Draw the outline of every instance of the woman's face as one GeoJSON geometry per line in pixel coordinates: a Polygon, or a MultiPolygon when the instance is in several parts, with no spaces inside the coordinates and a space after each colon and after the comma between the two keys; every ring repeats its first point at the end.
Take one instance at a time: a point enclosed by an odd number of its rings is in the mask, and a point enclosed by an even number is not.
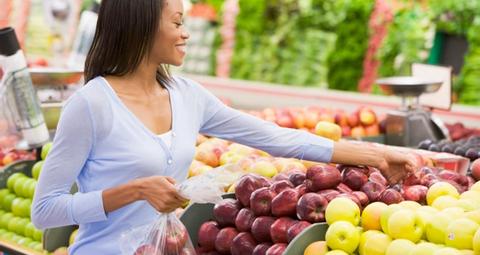
{"type": "Polygon", "coordinates": [[[159,28],[156,36],[151,54],[151,58],[159,64],[166,64],[180,66],[183,62],[184,57],[186,53],[186,42],[189,37],[189,35],[184,28],[183,23],[183,0],[165,0],[161,17],[159,28]]]}

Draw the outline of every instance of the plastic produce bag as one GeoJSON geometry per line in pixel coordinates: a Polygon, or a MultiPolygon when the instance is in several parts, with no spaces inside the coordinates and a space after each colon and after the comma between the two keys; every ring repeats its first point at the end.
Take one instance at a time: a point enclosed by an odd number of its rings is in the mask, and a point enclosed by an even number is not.
{"type": "MultiPolygon", "coordinates": [[[[127,231],[121,235],[120,242],[121,251],[123,255],[185,255],[196,254],[186,228],[176,216],[174,212],[166,214],[160,213],[154,223],[141,226],[127,231]]],[[[191,203],[216,203],[222,200],[223,190],[237,180],[244,173],[235,165],[226,165],[211,170],[204,174],[192,177],[177,185],[180,194],[189,199],[191,203]]]]}

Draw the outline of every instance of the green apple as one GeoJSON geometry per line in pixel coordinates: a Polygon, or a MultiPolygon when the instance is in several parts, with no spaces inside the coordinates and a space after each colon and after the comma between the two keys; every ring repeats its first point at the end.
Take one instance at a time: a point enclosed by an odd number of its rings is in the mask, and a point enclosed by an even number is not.
{"type": "Polygon", "coordinates": [[[23,237],[19,240],[18,240],[17,244],[22,245],[20,246],[28,247],[28,243],[29,245],[32,241],[33,243],[33,240],[27,237],[23,237]]]}
{"type": "Polygon", "coordinates": [[[16,234],[14,234],[11,239],[13,242],[17,243],[22,237],[16,234]]]}
{"type": "Polygon", "coordinates": [[[265,177],[270,178],[274,176],[278,173],[277,169],[273,163],[269,161],[263,160],[262,161],[258,161],[252,164],[249,169],[249,172],[255,173],[261,175],[265,177]]]}
{"type": "Polygon", "coordinates": [[[42,241],[43,233],[41,230],[36,229],[34,230],[33,239],[40,242],[42,241]]]}
{"type": "Polygon", "coordinates": [[[388,235],[381,233],[379,234],[373,234],[368,236],[364,246],[363,253],[363,254],[368,255],[384,255],[386,251],[392,240],[391,239],[388,235]]]}
{"type": "Polygon", "coordinates": [[[388,220],[391,215],[395,212],[401,210],[408,210],[398,204],[391,204],[384,210],[382,212],[380,219],[381,227],[384,233],[387,234],[388,234],[388,220]]]}
{"type": "Polygon", "coordinates": [[[15,217],[12,213],[9,212],[4,214],[0,217],[0,228],[4,229],[8,229],[8,225],[11,220],[15,217]]]}
{"type": "Polygon", "coordinates": [[[34,164],[32,168],[32,177],[36,180],[38,180],[38,178],[43,167],[44,161],[42,160],[43,161],[39,161],[34,164]]]}
{"type": "Polygon", "coordinates": [[[30,185],[31,185],[37,181],[32,178],[28,178],[24,183],[22,186],[21,191],[22,197],[28,198],[29,196],[30,198],[30,185]]]}
{"type": "Polygon", "coordinates": [[[13,236],[15,236],[15,233],[8,231],[6,233],[2,234],[2,235],[1,237],[6,240],[12,240],[13,236]]]}
{"type": "Polygon", "coordinates": [[[28,197],[33,199],[35,190],[36,189],[37,181],[34,180],[34,182],[31,182],[28,188],[28,197]]]}
{"type": "Polygon", "coordinates": [[[34,234],[35,228],[32,222],[29,222],[25,227],[25,229],[23,235],[30,238],[33,238],[34,234]]]}
{"type": "Polygon", "coordinates": [[[324,255],[349,255],[349,254],[341,250],[333,250],[328,252],[324,255]]]}
{"type": "Polygon", "coordinates": [[[402,239],[396,239],[391,242],[386,251],[385,255],[408,255],[410,251],[412,251],[415,246],[415,243],[411,242],[410,240],[402,239]]]}
{"type": "Polygon", "coordinates": [[[41,153],[41,159],[44,160],[45,160],[49,153],[52,147],[52,142],[48,142],[50,143],[47,143],[42,146],[41,153]]]}
{"type": "Polygon", "coordinates": [[[355,226],[351,223],[347,221],[336,221],[328,227],[325,237],[327,245],[332,249],[342,250],[348,253],[353,253],[357,248],[359,244],[360,234],[357,230],[355,226]]]}
{"type": "Polygon", "coordinates": [[[31,208],[32,200],[27,198],[28,199],[23,199],[20,206],[22,215],[24,217],[30,218],[30,214],[31,208]]]}
{"type": "Polygon", "coordinates": [[[421,242],[423,243],[418,243],[408,255],[433,255],[439,248],[439,246],[435,244],[427,242],[421,242]]]}
{"type": "Polygon", "coordinates": [[[11,208],[11,212],[16,216],[21,217],[23,216],[23,211],[21,207],[21,206],[23,199],[24,198],[16,197],[12,202],[11,208]]]}
{"type": "Polygon", "coordinates": [[[473,199],[479,202],[480,202],[480,191],[470,190],[465,192],[464,192],[460,195],[460,199],[473,199]]]}
{"type": "Polygon", "coordinates": [[[2,208],[6,211],[11,211],[12,201],[17,197],[13,194],[12,193],[5,195],[5,196],[2,202],[2,208]]]}
{"type": "Polygon", "coordinates": [[[32,249],[36,248],[34,247],[37,246],[39,242],[38,242],[34,240],[34,241],[29,244],[28,247],[32,249]]]}
{"type": "Polygon", "coordinates": [[[401,202],[398,204],[406,209],[409,209],[415,211],[421,207],[422,205],[415,201],[406,200],[401,202]]]}
{"type": "Polygon", "coordinates": [[[368,231],[361,233],[359,243],[359,248],[358,250],[360,255],[366,255],[365,250],[364,252],[364,248],[367,238],[368,240],[371,235],[380,234],[384,235],[383,234],[381,231],[375,230],[368,230],[368,231]]]}
{"type": "Polygon", "coordinates": [[[325,212],[325,216],[326,222],[330,225],[337,221],[347,221],[351,223],[355,226],[358,226],[360,219],[360,209],[357,204],[350,199],[343,197],[338,197],[340,198],[335,198],[329,202],[325,212]]]}
{"type": "Polygon", "coordinates": [[[43,247],[42,243],[38,242],[40,243],[36,243],[36,245],[34,245],[33,249],[39,251],[43,252],[43,247]]]}
{"type": "Polygon", "coordinates": [[[416,243],[420,240],[422,236],[424,231],[423,226],[424,225],[421,221],[420,217],[414,211],[408,210],[398,210],[391,215],[388,220],[388,235],[394,239],[406,239],[416,243]]]}
{"type": "Polygon", "coordinates": [[[18,220],[17,224],[17,228],[14,232],[19,235],[23,235],[24,234],[26,225],[30,222],[28,219],[24,218],[20,218],[20,220],[18,220]]]}
{"type": "Polygon", "coordinates": [[[4,208],[3,207],[1,203],[6,195],[10,194],[10,191],[7,189],[1,189],[0,192],[0,208],[4,208]]]}
{"type": "Polygon", "coordinates": [[[459,249],[472,249],[473,239],[475,233],[480,226],[480,225],[472,220],[468,219],[456,219],[449,224],[446,230],[445,235],[445,244],[448,246],[459,249]]]}
{"type": "Polygon", "coordinates": [[[480,254],[480,227],[476,232],[473,238],[473,240],[472,244],[473,250],[475,253],[476,254],[480,254]]]}
{"type": "Polygon", "coordinates": [[[455,198],[459,198],[459,194],[457,190],[454,186],[449,183],[445,182],[438,182],[429,187],[426,197],[428,205],[432,205],[434,201],[435,200],[439,197],[447,195],[455,198]]]}
{"type": "Polygon", "coordinates": [[[20,177],[15,181],[14,188],[14,192],[17,196],[24,197],[23,192],[23,187],[24,183],[28,181],[28,177],[24,176],[25,177],[20,177]]]}
{"type": "Polygon", "coordinates": [[[27,177],[22,173],[15,173],[11,175],[10,176],[7,180],[7,187],[12,193],[14,190],[14,185],[17,179],[23,177],[27,177]]]}
{"type": "Polygon", "coordinates": [[[429,220],[427,224],[425,229],[427,238],[430,242],[438,244],[444,244],[445,242],[445,234],[449,223],[454,219],[450,215],[440,212],[432,216],[432,220],[429,220]]]}
{"type": "Polygon", "coordinates": [[[445,248],[441,248],[434,253],[433,255],[462,255],[460,251],[454,248],[448,247],[443,247],[445,248]]]}
{"type": "Polygon", "coordinates": [[[8,228],[8,231],[16,233],[16,231],[19,227],[18,224],[19,222],[22,218],[14,216],[8,223],[7,230],[8,228]]]}
{"type": "Polygon", "coordinates": [[[365,207],[362,212],[361,215],[361,223],[362,227],[366,230],[381,230],[380,218],[383,211],[389,206],[382,202],[373,202],[365,207]]]}
{"type": "Polygon", "coordinates": [[[431,205],[431,206],[440,210],[441,210],[452,207],[457,207],[458,201],[458,199],[449,195],[445,195],[436,198],[431,205]]]}

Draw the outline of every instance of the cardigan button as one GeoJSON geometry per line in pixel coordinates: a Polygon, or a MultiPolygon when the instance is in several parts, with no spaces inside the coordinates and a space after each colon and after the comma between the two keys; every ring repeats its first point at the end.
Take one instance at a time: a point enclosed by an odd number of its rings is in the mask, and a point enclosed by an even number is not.
{"type": "Polygon", "coordinates": [[[172,159],[168,159],[167,163],[169,164],[169,165],[173,163],[172,159]]]}

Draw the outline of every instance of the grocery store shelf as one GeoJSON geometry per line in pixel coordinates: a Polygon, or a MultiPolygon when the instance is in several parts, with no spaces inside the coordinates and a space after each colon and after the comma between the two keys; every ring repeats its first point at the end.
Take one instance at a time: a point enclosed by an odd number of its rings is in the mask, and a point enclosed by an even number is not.
{"type": "Polygon", "coordinates": [[[10,255],[40,255],[45,254],[28,248],[22,247],[12,242],[5,240],[0,240],[0,251],[2,251],[9,254],[10,255]]]}
{"type": "MultiPolygon", "coordinates": [[[[366,94],[351,92],[329,90],[318,88],[292,86],[230,79],[207,76],[203,76],[187,74],[181,74],[198,82],[199,82],[216,95],[223,98],[228,99],[232,102],[232,106],[243,109],[260,109],[268,107],[298,107],[314,105],[323,106],[329,108],[337,108],[352,111],[362,105],[371,106],[380,115],[386,114],[389,110],[396,109],[402,104],[400,98],[393,96],[386,96],[366,94]]],[[[450,111],[438,110],[433,111],[436,116],[448,123],[461,122],[468,126],[475,127],[480,127],[480,107],[460,105],[454,104],[450,111]]]]}

